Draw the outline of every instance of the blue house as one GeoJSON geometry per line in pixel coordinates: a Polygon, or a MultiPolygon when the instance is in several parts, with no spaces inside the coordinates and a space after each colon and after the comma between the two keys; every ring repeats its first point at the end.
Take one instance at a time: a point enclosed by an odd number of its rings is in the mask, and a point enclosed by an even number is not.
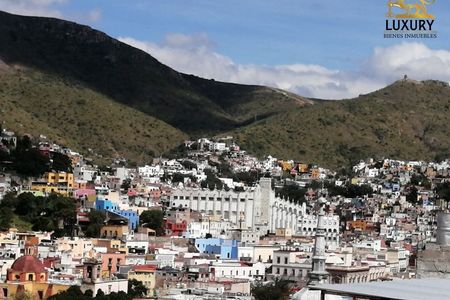
{"type": "Polygon", "coordinates": [[[200,253],[220,255],[220,259],[231,259],[233,260],[238,259],[238,241],[234,240],[227,240],[215,238],[208,239],[195,239],[195,246],[200,253]]]}
{"type": "Polygon", "coordinates": [[[100,211],[107,211],[118,215],[127,219],[128,221],[128,226],[130,230],[134,230],[138,227],[139,223],[139,215],[135,212],[131,210],[120,210],[118,206],[111,201],[107,199],[104,199],[96,198],[95,208],[100,211]]]}

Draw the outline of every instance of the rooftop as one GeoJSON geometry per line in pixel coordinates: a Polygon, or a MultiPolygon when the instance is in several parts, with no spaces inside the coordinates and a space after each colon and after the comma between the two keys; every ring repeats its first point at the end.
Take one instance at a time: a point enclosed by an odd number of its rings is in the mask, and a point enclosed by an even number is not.
{"type": "Polygon", "coordinates": [[[442,300],[449,299],[450,291],[450,280],[444,279],[412,279],[410,280],[399,280],[379,282],[348,284],[327,284],[311,287],[311,289],[320,290],[331,295],[340,295],[362,297],[371,299],[375,298],[380,300],[384,299],[401,300],[421,300],[425,299],[442,300]]]}

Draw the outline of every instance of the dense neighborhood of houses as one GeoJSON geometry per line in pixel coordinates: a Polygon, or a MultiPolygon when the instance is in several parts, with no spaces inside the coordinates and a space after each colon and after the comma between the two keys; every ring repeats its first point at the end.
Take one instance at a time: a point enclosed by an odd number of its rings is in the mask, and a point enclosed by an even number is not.
{"type": "MultiPolygon", "coordinates": [[[[351,169],[337,172],[301,162],[282,160],[269,156],[262,160],[250,155],[236,144],[231,137],[186,141],[181,152],[170,158],[155,158],[151,164],[132,168],[114,165],[107,169],[98,167],[80,154],[41,138],[33,147],[44,156],[60,153],[70,158],[70,171],[49,170],[38,176],[24,178],[5,167],[0,176],[0,205],[13,201],[42,201],[50,202],[68,198],[74,205],[74,222],[63,216],[52,231],[20,229],[21,221],[15,217],[0,233],[0,299],[8,299],[20,293],[26,293],[37,299],[45,299],[78,285],[82,292],[92,291],[92,296],[128,291],[130,281],[136,279],[146,288],[141,298],[176,299],[252,299],[252,288],[282,279],[290,281],[289,291],[293,299],[314,299],[314,287],[342,284],[357,284],[439,277],[450,278],[447,268],[450,254],[446,232],[439,229],[439,224],[449,224],[446,212],[450,198],[450,161],[437,162],[403,161],[389,159],[361,161],[351,169]],[[101,216],[100,223],[95,227],[94,216],[101,216]]],[[[3,151],[12,151],[19,141],[14,133],[3,130],[1,137],[3,151]]],[[[50,210],[43,210],[33,220],[43,221],[50,210]]]]}

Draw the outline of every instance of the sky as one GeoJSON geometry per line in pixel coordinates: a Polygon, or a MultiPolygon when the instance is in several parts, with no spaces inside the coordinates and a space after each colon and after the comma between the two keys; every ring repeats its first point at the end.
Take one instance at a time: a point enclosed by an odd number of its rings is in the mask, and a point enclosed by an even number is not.
{"type": "MultiPolygon", "coordinates": [[[[350,98],[382,88],[407,74],[409,78],[420,80],[433,79],[450,82],[450,4],[448,0],[438,0],[427,9],[437,17],[433,28],[439,37],[432,39],[384,39],[387,0],[173,0],[0,0],[0,10],[25,15],[57,17],[88,25],[124,42],[147,52],[163,63],[181,72],[228,82],[265,85],[288,90],[304,96],[326,99],[337,99],[350,98]]],[[[420,0],[405,0],[410,4],[420,0]]]]}

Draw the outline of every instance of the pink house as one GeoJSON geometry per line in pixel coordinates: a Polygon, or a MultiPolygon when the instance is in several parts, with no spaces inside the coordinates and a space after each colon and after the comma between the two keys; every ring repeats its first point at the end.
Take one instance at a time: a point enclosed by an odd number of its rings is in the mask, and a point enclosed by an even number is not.
{"type": "Polygon", "coordinates": [[[96,193],[95,189],[79,189],[74,192],[74,196],[77,200],[78,199],[85,197],[88,198],[90,196],[95,196],[96,194],[96,193]]]}
{"type": "Polygon", "coordinates": [[[112,276],[112,274],[113,274],[119,271],[119,266],[124,265],[125,265],[126,255],[125,253],[103,253],[101,254],[102,266],[102,273],[101,273],[103,278],[108,278],[112,276]]]}

